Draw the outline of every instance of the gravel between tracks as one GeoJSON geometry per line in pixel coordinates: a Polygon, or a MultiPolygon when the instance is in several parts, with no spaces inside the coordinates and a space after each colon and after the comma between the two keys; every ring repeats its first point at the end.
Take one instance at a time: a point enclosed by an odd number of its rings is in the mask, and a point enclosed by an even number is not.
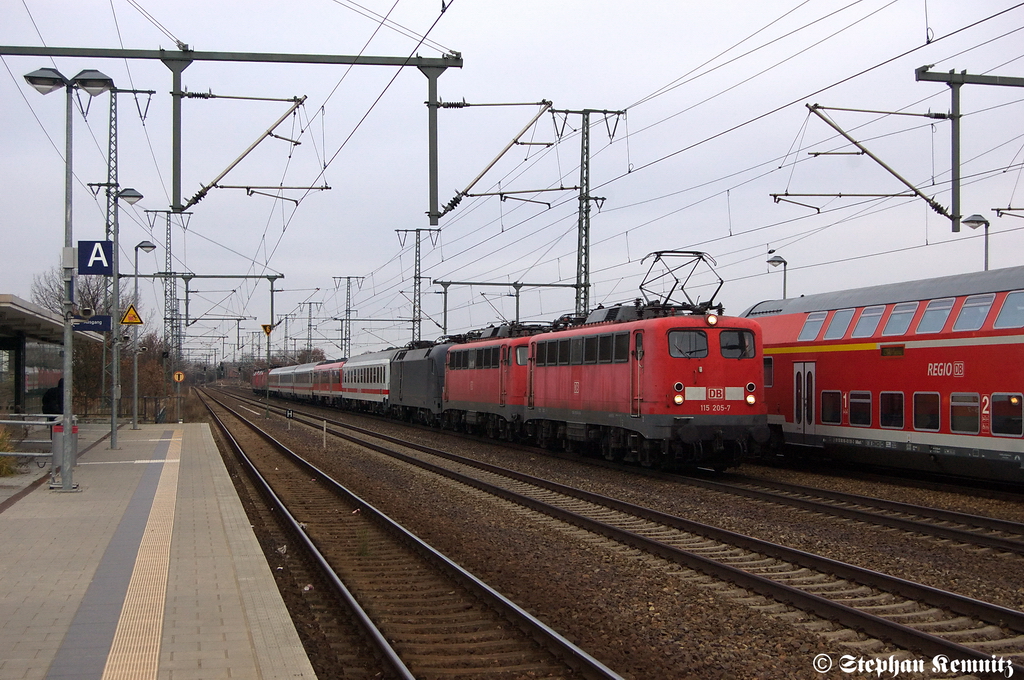
{"type": "MultiPolygon", "coordinates": [[[[657,559],[644,556],[586,532],[538,521],[520,508],[343,444],[330,442],[322,453],[320,435],[295,426],[287,433],[283,422],[274,418],[271,428],[280,437],[294,437],[316,452],[314,463],[337,474],[340,481],[627,678],[821,678],[810,666],[816,654],[862,654],[810,630],[822,624],[802,616],[775,617],[738,601],[744,594],[657,559]]],[[[491,443],[455,440],[441,433],[409,430],[399,425],[345,415],[347,421],[551,479],[718,526],[1019,609],[1024,601],[1024,585],[1019,578],[1021,559],[893,531],[733,497],[724,502],[721,494],[535,454],[512,451],[491,443]]],[[[962,495],[910,490],[782,470],[751,468],[743,472],[813,485],[1022,521],[1024,509],[1004,501],[966,500],[962,495]]]]}

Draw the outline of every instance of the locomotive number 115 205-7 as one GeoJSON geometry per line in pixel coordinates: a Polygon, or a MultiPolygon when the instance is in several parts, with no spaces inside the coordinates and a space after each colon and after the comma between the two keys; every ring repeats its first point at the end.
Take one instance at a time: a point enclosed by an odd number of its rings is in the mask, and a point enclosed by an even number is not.
{"type": "Polygon", "coordinates": [[[701,404],[699,409],[701,412],[712,413],[718,413],[729,412],[731,409],[731,405],[727,404],[701,404]]]}

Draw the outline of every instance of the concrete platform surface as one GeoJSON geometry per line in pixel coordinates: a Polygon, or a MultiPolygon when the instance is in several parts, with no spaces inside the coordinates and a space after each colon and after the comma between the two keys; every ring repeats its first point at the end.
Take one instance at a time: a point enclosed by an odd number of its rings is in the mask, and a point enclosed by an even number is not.
{"type": "Polygon", "coordinates": [[[100,426],[86,426],[80,429],[79,464],[72,473],[77,492],[51,491],[46,481],[33,487],[39,471],[0,484],[0,680],[44,679],[205,680],[224,678],[313,679],[315,675],[280,596],[271,573],[225,469],[207,424],[160,424],[118,429],[118,450],[111,450],[100,426]]]}

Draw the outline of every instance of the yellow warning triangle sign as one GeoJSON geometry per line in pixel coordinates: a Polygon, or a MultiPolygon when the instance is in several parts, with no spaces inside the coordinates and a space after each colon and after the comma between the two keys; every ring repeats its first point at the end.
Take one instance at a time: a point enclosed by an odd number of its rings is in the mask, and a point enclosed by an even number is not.
{"type": "Polygon", "coordinates": [[[262,324],[262,328],[266,335],[269,337],[273,329],[273,325],[271,324],[262,324]]]}
{"type": "Polygon", "coordinates": [[[134,307],[134,305],[129,305],[120,322],[123,325],[143,325],[143,321],[134,307]]]}

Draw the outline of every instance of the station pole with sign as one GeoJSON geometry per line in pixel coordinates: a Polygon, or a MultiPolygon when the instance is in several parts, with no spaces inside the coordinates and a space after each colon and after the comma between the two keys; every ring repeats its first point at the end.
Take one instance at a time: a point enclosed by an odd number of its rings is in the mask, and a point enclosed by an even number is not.
{"type": "Polygon", "coordinates": [[[173,379],[175,383],[176,419],[178,423],[182,422],[181,412],[180,389],[180,384],[184,381],[185,375],[183,371],[175,371],[173,375],[173,379]]]}
{"type": "MultiPolygon", "coordinates": [[[[273,329],[273,324],[262,324],[262,328],[267,338],[266,363],[266,395],[265,418],[269,419],[270,384],[270,336],[273,329]]],[[[273,315],[273,295],[271,295],[271,315],[273,315]]],[[[271,281],[271,291],[273,294],[273,281],[271,281]]]]}

